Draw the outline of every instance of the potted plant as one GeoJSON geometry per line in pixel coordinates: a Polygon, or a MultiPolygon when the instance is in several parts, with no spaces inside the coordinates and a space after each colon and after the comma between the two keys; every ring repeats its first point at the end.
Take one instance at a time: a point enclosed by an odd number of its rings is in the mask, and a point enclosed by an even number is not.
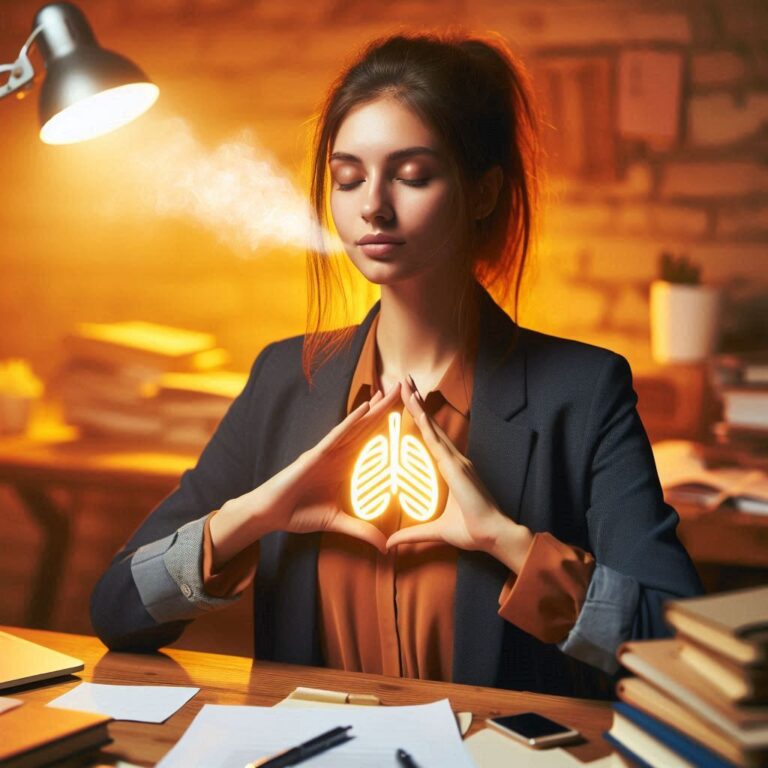
{"type": "Polygon", "coordinates": [[[684,254],[677,256],[669,252],[661,252],[659,266],[659,279],[652,281],[650,297],[652,354],[655,361],[662,363],[693,362],[704,360],[714,351],[717,338],[719,307],[719,291],[714,287],[701,285],[701,269],[684,254]]]}

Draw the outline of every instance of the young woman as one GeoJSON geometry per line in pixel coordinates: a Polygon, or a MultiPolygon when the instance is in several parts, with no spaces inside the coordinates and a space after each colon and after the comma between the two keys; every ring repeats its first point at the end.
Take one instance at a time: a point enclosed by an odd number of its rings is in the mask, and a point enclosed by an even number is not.
{"type": "Polygon", "coordinates": [[[696,573],[675,535],[677,515],[663,500],[649,444],[637,414],[629,367],[624,359],[610,351],[521,329],[489,297],[487,286],[515,300],[531,238],[536,176],[535,120],[520,68],[500,46],[471,38],[392,37],[372,45],[333,87],[319,122],[312,193],[321,223],[329,203],[337,232],[353,265],[381,290],[381,299],[359,327],[336,333],[321,332],[332,284],[332,259],[310,254],[312,333],[268,346],[256,360],[246,387],[179,488],[152,513],[115,559],[93,592],[92,617],[97,634],[114,649],[155,649],[176,639],[194,616],[230,603],[254,580],[255,654],[258,658],[572,695],[607,694],[619,642],[664,634],[662,601],[698,592],[696,573]]]}

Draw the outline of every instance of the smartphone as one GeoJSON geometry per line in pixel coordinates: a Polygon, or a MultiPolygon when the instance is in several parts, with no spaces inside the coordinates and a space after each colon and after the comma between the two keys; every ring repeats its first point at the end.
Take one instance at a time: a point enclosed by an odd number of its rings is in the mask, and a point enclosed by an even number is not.
{"type": "Polygon", "coordinates": [[[527,712],[519,714],[486,719],[486,723],[491,727],[533,748],[540,748],[565,744],[580,740],[581,734],[576,730],[533,712],[527,712]]]}

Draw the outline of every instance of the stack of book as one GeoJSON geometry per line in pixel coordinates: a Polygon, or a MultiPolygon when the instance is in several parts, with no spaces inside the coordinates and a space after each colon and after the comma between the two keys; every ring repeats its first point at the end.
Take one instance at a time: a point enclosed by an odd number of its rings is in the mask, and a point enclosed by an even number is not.
{"type": "Polygon", "coordinates": [[[220,370],[228,361],[228,354],[216,344],[215,337],[211,334],[142,322],[120,322],[108,324],[84,323],[63,341],[67,356],[53,388],[61,401],[65,420],[78,427],[83,434],[120,439],[133,438],[179,447],[198,448],[205,442],[245,382],[245,374],[220,370]]]}
{"type": "Polygon", "coordinates": [[[717,393],[722,403],[722,420],[716,427],[716,434],[722,442],[749,447],[762,452],[768,451],[768,352],[737,356],[732,355],[717,357],[713,363],[713,379],[717,393]]]}
{"type": "Polygon", "coordinates": [[[616,687],[620,702],[615,705],[613,726],[605,737],[619,752],[641,766],[672,768],[679,766],[738,766],[752,768],[768,765],[768,586],[667,603],[665,617],[677,633],[674,639],[630,642],[619,648],[619,662],[637,676],[622,679],[616,687]]]}

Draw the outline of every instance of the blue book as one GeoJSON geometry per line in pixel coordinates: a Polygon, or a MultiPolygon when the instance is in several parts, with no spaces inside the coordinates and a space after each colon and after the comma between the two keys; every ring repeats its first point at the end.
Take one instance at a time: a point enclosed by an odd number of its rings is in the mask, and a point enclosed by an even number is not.
{"type": "Polygon", "coordinates": [[[720,756],[668,725],[623,702],[614,703],[614,726],[603,737],[622,753],[645,768],[666,768],[675,764],[682,765],[683,761],[701,768],[734,768],[735,764],[725,760],[720,756]]]}

